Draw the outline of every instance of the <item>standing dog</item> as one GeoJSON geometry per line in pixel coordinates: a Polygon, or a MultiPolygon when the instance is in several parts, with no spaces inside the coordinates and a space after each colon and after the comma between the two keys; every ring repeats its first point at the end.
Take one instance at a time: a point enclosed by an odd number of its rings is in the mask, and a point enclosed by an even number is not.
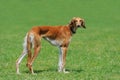
{"type": "Polygon", "coordinates": [[[53,45],[57,46],[60,50],[59,57],[59,62],[58,67],[59,65],[58,71],[61,72],[65,72],[65,68],[64,68],[66,60],[66,55],[69,44],[71,40],[72,35],[75,33],[76,33],[77,28],[84,27],[82,28],[86,28],[85,25],[85,24],[84,20],[78,17],[74,17],[70,22],[68,25],[64,26],[57,26],[53,27],[49,26],[37,26],[32,28],[26,35],[24,41],[23,47],[23,51],[19,58],[17,59],[16,64],[16,71],[18,75],[19,73],[19,65],[26,54],[27,56],[28,54],[27,65],[27,66],[32,74],[34,74],[34,72],[32,66],[33,63],[39,52],[41,48],[41,38],[43,38],[49,42],[53,45]],[[32,52],[31,50],[33,47],[34,51],[33,55],[32,57],[32,52]]]}

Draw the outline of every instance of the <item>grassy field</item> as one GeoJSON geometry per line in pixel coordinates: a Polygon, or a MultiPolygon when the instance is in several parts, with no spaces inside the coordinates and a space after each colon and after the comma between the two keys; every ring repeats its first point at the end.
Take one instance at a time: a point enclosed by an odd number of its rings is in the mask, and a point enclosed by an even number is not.
{"type": "Polygon", "coordinates": [[[120,80],[120,12],[119,8],[120,4],[120,0],[1,0],[0,3],[0,80],[120,80]],[[21,75],[17,75],[15,71],[15,64],[16,60],[21,53],[22,49],[22,45],[23,39],[26,33],[32,26],[39,25],[67,25],[70,20],[70,19],[75,16],[79,16],[85,19],[87,29],[78,29],[77,32],[73,37],[68,51],[67,58],[66,69],[70,71],[70,73],[69,74],[59,73],[57,72],[58,64],[58,50],[56,47],[52,46],[48,43],[46,41],[42,40],[42,48],[41,52],[35,61],[33,65],[33,67],[37,75],[32,75],[28,72],[28,68],[26,66],[26,57],[22,62],[20,68],[21,75]]]}

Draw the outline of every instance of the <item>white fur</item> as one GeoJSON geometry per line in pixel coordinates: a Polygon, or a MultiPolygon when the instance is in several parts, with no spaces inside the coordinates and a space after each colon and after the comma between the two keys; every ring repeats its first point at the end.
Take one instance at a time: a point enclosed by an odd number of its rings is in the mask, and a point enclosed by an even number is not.
{"type": "Polygon", "coordinates": [[[19,64],[20,64],[22,60],[27,53],[25,53],[23,52],[19,58],[18,63],[19,64]]]}
{"type": "Polygon", "coordinates": [[[29,37],[32,44],[32,48],[34,48],[34,34],[32,33],[30,33],[29,37]]]}
{"type": "Polygon", "coordinates": [[[24,39],[23,48],[23,52],[26,53],[27,53],[27,39],[28,33],[27,33],[24,39]]]}
{"type": "Polygon", "coordinates": [[[61,48],[58,49],[60,49],[59,56],[59,61],[58,65],[59,67],[58,72],[61,72],[62,70],[62,68],[63,64],[62,66],[63,62],[63,58],[62,60],[63,53],[61,48]]]}
{"type": "Polygon", "coordinates": [[[60,46],[61,45],[63,41],[53,40],[52,40],[48,38],[44,38],[53,45],[58,46],[60,46]]]}
{"type": "Polygon", "coordinates": [[[59,60],[58,67],[59,65],[58,72],[70,73],[67,71],[66,72],[64,67],[63,69],[63,51],[60,46],[59,50],[60,48],[59,56],[59,60]]]}

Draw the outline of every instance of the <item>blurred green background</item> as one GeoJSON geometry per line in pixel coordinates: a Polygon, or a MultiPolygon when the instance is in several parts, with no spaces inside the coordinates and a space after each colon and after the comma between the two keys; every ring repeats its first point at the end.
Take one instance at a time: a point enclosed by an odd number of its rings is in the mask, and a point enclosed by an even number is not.
{"type": "Polygon", "coordinates": [[[120,0],[0,0],[0,79],[3,80],[41,80],[94,80],[119,80],[120,78],[120,23],[120,0]],[[21,75],[16,75],[15,68],[15,62],[19,55],[22,50],[22,46],[21,45],[23,41],[23,39],[28,30],[33,26],[40,25],[67,25],[71,19],[72,17],[76,17],[77,16],[83,18],[85,21],[87,29],[86,30],[82,29],[78,29],[76,34],[73,36],[68,52],[67,58],[66,69],[70,71],[70,73],[69,74],[59,73],[57,72],[58,54],[58,49],[45,42],[43,39],[42,44],[42,48],[41,53],[35,61],[33,65],[33,67],[37,75],[33,75],[29,74],[28,70],[25,65],[26,63],[26,59],[23,60],[20,67],[21,75]]]}

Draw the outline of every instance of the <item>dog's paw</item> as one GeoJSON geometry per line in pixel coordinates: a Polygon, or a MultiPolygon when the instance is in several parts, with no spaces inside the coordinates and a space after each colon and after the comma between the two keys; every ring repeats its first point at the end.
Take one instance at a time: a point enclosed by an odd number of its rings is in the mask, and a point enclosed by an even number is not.
{"type": "Polygon", "coordinates": [[[37,73],[32,73],[32,75],[37,75],[37,73]]]}
{"type": "Polygon", "coordinates": [[[62,71],[66,74],[71,73],[68,71],[62,71]]]}
{"type": "Polygon", "coordinates": [[[15,73],[18,75],[21,75],[21,73],[19,72],[15,73]]]}
{"type": "Polygon", "coordinates": [[[66,74],[71,72],[65,70],[65,69],[61,70],[58,70],[58,72],[62,72],[66,74]]]}

